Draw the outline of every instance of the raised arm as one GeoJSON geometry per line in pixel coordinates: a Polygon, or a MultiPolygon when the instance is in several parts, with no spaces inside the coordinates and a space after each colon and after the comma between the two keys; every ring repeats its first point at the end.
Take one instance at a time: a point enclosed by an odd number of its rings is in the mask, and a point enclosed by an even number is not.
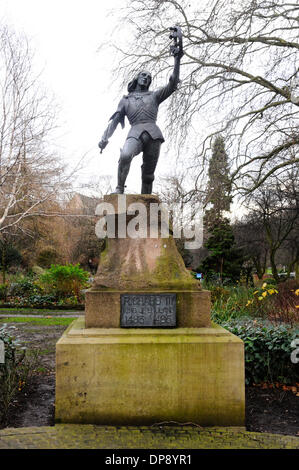
{"type": "Polygon", "coordinates": [[[174,67],[173,72],[169,80],[169,82],[166,86],[159,89],[155,92],[159,104],[169,97],[176,89],[179,82],[180,65],[180,61],[184,53],[183,51],[182,34],[181,29],[177,26],[169,29],[172,31],[170,37],[174,42],[170,47],[170,52],[174,57],[174,67]]]}
{"type": "Polygon", "coordinates": [[[109,121],[110,121],[98,145],[101,150],[101,153],[107,145],[109,141],[109,139],[113,134],[118,124],[121,123],[122,128],[124,128],[125,106],[124,98],[123,97],[119,104],[117,110],[111,117],[109,121]]]}

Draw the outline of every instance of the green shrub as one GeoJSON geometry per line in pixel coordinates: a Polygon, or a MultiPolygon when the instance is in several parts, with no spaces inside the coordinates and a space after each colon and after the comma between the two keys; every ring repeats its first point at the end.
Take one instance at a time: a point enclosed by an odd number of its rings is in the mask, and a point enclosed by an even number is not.
{"type": "Polygon", "coordinates": [[[67,297],[71,297],[75,296],[79,300],[81,297],[81,290],[87,286],[87,281],[89,277],[89,273],[80,268],[79,264],[75,265],[69,264],[67,265],[52,265],[44,274],[40,276],[40,280],[41,284],[47,292],[56,292],[58,296],[63,298],[67,297]]]}
{"type": "Polygon", "coordinates": [[[229,322],[222,322],[221,325],[232,333],[239,337],[244,341],[245,351],[245,368],[246,384],[266,382],[277,382],[287,384],[293,384],[298,381],[299,373],[299,364],[295,364],[291,362],[291,354],[293,350],[290,343],[299,336],[299,331],[287,325],[281,325],[277,326],[265,321],[249,320],[233,320],[229,322]]]}
{"type": "Polygon", "coordinates": [[[40,294],[36,293],[31,295],[26,298],[23,297],[21,300],[22,305],[26,305],[36,307],[40,307],[55,303],[57,300],[57,295],[54,293],[40,294]]]}
{"type": "Polygon", "coordinates": [[[6,284],[0,284],[0,300],[5,300],[7,295],[8,285],[6,284]]]}
{"type": "Polygon", "coordinates": [[[35,293],[38,291],[40,291],[39,287],[31,276],[25,276],[27,277],[22,277],[20,278],[15,282],[11,284],[9,291],[9,295],[12,296],[27,296],[35,293]]]}

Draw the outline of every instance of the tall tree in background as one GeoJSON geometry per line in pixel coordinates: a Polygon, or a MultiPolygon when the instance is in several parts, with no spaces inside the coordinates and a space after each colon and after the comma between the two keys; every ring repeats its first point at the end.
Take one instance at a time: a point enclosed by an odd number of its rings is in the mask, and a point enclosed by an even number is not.
{"type": "Polygon", "coordinates": [[[202,173],[214,136],[220,133],[224,135],[232,160],[231,164],[234,189],[248,193],[253,191],[273,174],[277,175],[298,165],[299,134],[298,130],[299,92],[297,62],[298,53],[299,9],[298,3],[279,0],[213,0],[209,1],[181,0],[131,0],[123,11],[124,19],[120,26],[126,28],[126,34],[132,33],[133,38],[124,50],[117,45],[118,57],[117,68],[125,83],[141,69],[150,69],[159,80],[168,73],[171,67],[168,48],[165,44],[165,38],[169,33],[169,26],[176,23],[181,26],[184,36],[184,56],[182,61],[181,84],[168,103],[168,130],[183,159],[192,152],[194,159],[191,172],[199,178],[202,173]],[[181,145],[176,145],[179,138],[181,145]]]}
{"type": "Polygon", "coordinates": [[[225,146],[223,137],[217,135],[212,148],[212,155],[209,164],[208,177],[209,177],[207,190],[206,205],[212,204],[212,208],[206,210],[205,215],[205,226],[208,228],[216,222],[224,218],[224,212],[229,212],[232,199],[231,194],[231,182],[229,174],[229,167],[228,156],[225,150],[225,146]]]}
{"type": "Polygon", "coordinates": [[[234,235],[229,219],[225,216],[225,212],[229,212],[231,201],[231,183],[229,173],[229,169],[228,156],[225,150],[225,146],[224,139],[218,135],[214,141],[212,155],[210,160],[208,173],[209,177],[207,188],[206,204],[213,205],[210,209],[206,210],[204,221],[207,239],[204,245],[205,248],[209,250],[209,255],[204,259],[199,268],[204,274],[207,279],[213,279],[216,275],[221,283],[229,280],[233,282],[239,279],[243,260],[242,251],[235,246],[234,235]]]}

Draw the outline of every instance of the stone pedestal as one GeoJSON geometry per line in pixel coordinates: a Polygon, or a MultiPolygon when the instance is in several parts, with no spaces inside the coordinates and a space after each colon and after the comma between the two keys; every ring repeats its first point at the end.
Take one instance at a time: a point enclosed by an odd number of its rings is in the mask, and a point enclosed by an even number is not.
{"type": "Polygon", "coordinates": [[[84,317],[76,320],[57,343],[56,402],[56,422],[71,423],[88,423],[113,425],[146,425],[165,421],[192,422],[204,426],[243,426],[245,405],[244,386],[244,353],[242,340],[215,324],[210,328],[142,329],[125,329],[85,328],[84,317]]]}
{"type": "Polygon", "coordinates": [[[160,202],[157,196],[151,195],[129,195],[123,196],[111,195],[104,198],[104,202],[113,208],[115,215],[108,215],[113,222],[115,230],[115,238],[107,238],[105,250],[101,253],[99,265],[93,286],[86,294],[86,307],[85,311],[86,327],[90,328],[95,327],[112,328],[120,326],[120,295],[126,293],[138,294],[139,293],[154,294],[175,292],[177,296],[177,327],[210,327],[210,293],[201,289],[199,282],[192,278],[189,271],[185,267],[183,260],[176,247],[175,242],[171,235],[167,238],[161,238],[163,217],[159,214],[157,227],[153,224],[150,215],[154,205],[158,206],[160,202]],[[147,214],[140,217],[140,231],[145,229],[146,233],[141,238],[119,237],[120,225],[123,224],[122,230],[134,221],[135,214],[127,214],[132,204],[142,204],[147,214]]]}
{"type": "MultiPolygon", "coordinates": [[[[86,328],[120,328],[120,298],[124,291],[104,291],[93,288],[86,293],[86,303],[85,312],[86,328]]],[[[205,290],[189,291],[178,290],[176,293],[177,300],[176,305],[177,327],[194,327],[199,328],[211,326],[210,317],[210,292],[205,290]]],[[[149,293],[154,295],[174,292],[167,290],[153,290],[149,293]]],[[[127,293],[139,295],[145,291],[125,291],[127,293]]]]}
{"type": "Polygon", "coordinates": [[[92,287],[86,294],[85,318],[76,320],[57,343],[56,396],[56,406],[55,417],[57,422],[111,424],[150,424],[163,421],[192,422],[205,426],[217,425],[244,426],[245,389],[244,384],[244,349],[242,341],[222,328],[212,324],[210,320],[210,293],[202,289],[186,268],[172,237],[163,237],[161,225],[154,229],[149,218],[150,205],[159,203],[158,197],[151,195],[128,195],[121,205],[117,195],[105,196],[105,202],[111,205],[116,214],[108,216],[116,229],[116,238],[108,238],[105,250],[101,254],[98,270],[92,287]],[[123,293],[128,297],[144,295],[152,296],[174,294],[176,299],[176,327],[172,328],[121,328],[121,297],[123,293]],[[134,221],[128,207],[133,203],[142,203],[146,208],[146,221],[140,219],[140,227],[147,230],[145,238],[131,238],[120,233],[122,221],[127,228],[134,221]]]}

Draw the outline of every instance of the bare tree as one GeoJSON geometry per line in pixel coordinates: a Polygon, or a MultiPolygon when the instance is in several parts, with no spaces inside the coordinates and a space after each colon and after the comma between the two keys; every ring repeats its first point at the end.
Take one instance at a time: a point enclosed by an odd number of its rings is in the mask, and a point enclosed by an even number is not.
{"type": "Polygon", "coordinates": [[[113,191],[112,184],[112,176],[110,175],[101,175],[99,176],[93,176],[85,183],[81,185],[80,189],[81,191],[86,192],[87,191],[90,196],[97,199],[102,198],[106,195],[111,193],[113,191]]]}
{"type": "Polygon", "coordinates": [[[214,136],[220,132],[225,139],[231,159],[231,173],[235,189],[248,193],[256,189],[273,174],[278,175],[298,165],[298,113],[299,97],[296,61],[298,55],[299,7],[296,2],[280,0],[215,0],[200,2],[193,0],[131,0],[124,10],[124,21],[134,36],[126,49],[116,46],[119,53],[118,71],[126,78],[141,68],[151,68],[157,76],[165,75],[170,69],[169,54],[165,39],[169,28],[175,21],[183,29],[185,54],[182,62],[181,85],[170,101],[168,109],[169,123],[168,129],[183,158],[191,151],[194,155],[194,163],[191,170],[196,183],[203,170],[205,162],[210,152],[214,136]],[[207,128],[206,123],[211,127],[203,133],[202,127],[207,128]],[[179,137],[180,145],[175,140],[179,137]]]}
{"type": "Polygon", "coordinates": [[[50,136],[55,124],[55,110],[51,98],[42,90],[37,77],[33,70],[33,57],[26,38],[17,34],[4,26],[0,26],[0,173],[0,233],[6,233],[17,229],[22,230],[22,224],[26,218],[45,214],[45,202],[50,207],[49,201],[56,198],[65,181],[62,167],[57,156],[51,150],[50,136]]]}
{"type": "Polygon", "coordinates": [[[254,211],[240,221],[233,224],[233,230],[237,246],[242,249],[248,265],[253,267],[259,279],[263,279],[265,273],[269,262],[269,246],[266,237],[263,223],[256,215],[254,211]]]}
{"type": "Polygon", "coordinates": [[[277,267],[278,259],[279,255],[284,251],[284,259],[287,261],[289,273],[298,264],[299,222],[299,169],[287,175],[282,179],[273,178],[259,188],[252,196],[252,206],[251,210],[246,218],[246,222],[243,231],[248,224],[252,226],[247,229],[247,234],[245,239],[239,236],[239,243],[249,246],[249,252],[252,258],[258,273],[262,274],[265,269],[266,260],[270,262],[273,277],[277,280],[279,279],[277,267]],[[285,251],[288,250],[287,255],[285,251]]]}

